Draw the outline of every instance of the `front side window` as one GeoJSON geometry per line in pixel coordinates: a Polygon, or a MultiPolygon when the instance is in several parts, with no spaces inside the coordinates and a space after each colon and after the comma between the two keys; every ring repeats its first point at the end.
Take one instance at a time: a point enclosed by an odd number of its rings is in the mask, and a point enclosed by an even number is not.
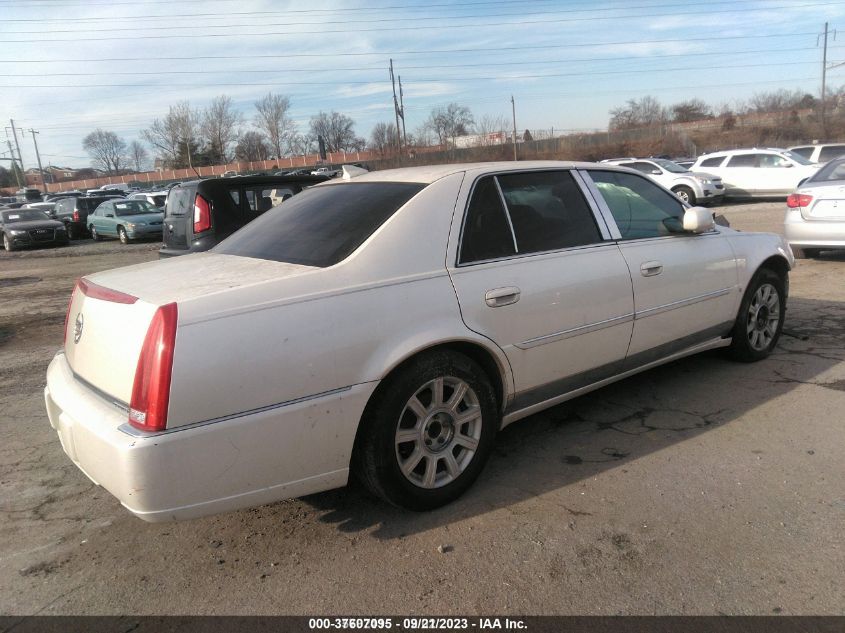
{"type": "Polygon", "coordinates": [[[611,212],[623,239],[639,239],[663,236],[682,232],[684,208],[678,199],[660,188],[649,180],[630,173],[597,170],[588,172],[611,212]]]}
{"type": "Polygon", "coordinates": [[[785,158],[781,156],[773,154],[764,154],[760,156],[759,166],[762,168],[783,168],[790,167],[791,163],[785,158]]]}
{"type": "Polygon", "coordinates": [[[346,258],[396,212],[425,187],[424,184],[400,182],[353,182],[311,188],[259,217],[212,249],[218,253],[320,267],[332,266],[346,258]]]}

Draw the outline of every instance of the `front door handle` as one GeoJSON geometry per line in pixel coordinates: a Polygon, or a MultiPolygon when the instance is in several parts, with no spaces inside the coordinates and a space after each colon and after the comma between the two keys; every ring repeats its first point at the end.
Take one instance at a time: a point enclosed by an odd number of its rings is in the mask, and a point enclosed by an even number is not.
{"type": "Polygon", "coordinates": [[[485,295],[485,301],[489,307],[499,307],[516,303],[520,297],[520,289],[516,287],[504,287],[487,291],[485,295]]]}
{"type": "Polygon", "coordinates": [[[642,264],[641,267],[641,274],[646,277],[658,275],[662,273],[663,267],[661,262],[657,261],[650,261],[642,264]]]}

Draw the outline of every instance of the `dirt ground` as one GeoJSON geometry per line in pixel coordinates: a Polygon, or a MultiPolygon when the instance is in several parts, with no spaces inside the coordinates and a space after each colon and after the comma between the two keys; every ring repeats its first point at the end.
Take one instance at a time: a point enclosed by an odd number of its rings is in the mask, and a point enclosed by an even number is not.
{"type": "MultiPolygon", "coordinates": [[[[404,512],[371,499],[355,487],[189,522],[149,525],[128,514],[110,494],[92,484],[64,455],[46,417],[42,395],[47,364],[60,345],[67,300],[76,276],[156,258],[157,244],[94,243],[89,240],[66,247],[0,255],[0,614],[507,614],[845,614],[845,450],[845,255],[800,262],[793,274],[785,332],[776,354],[757,365],[736,364],[717,353],[703,354],[636,376],[515,424],[500,434],[493,458],[475,486],[461,501],[427,515],[404,512]]],[[[736,229],[780,231],[784,203],[737,204],[720,208],[736,229]]]]}

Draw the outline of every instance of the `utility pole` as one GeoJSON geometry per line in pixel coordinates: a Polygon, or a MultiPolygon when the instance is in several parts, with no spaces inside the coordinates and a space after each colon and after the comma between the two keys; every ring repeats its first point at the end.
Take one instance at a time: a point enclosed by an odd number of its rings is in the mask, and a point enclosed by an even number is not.
{"type": "Polygon", "coordinates": [[[15,143],[17,150],[18,156],[20,163],[21,169],[23,172],[24,167],[21,153],[20,148],[18,141],[17,133],[13,119],[10,118],[10,123],[15,143]]]}
{"type": "Polygon", "coordinates": [[[9,148],[9,152],[11,156],[11,160],[13,169],[18,185],[18,186],[22,188],[21,179],[21,171],[17,167],[17,163],[14,152],[11,143],[7,135],[6,141],[9,148]]]}
{"type": "Polygon", "coordinates": [[[405,123],[404,110],[403,91],[401,79],[401,76],[398,76],[399,91],[400,107],[400,114],[402,122],[402,126],[403,142],[407,150],[407,137],[405,123]]]}
{"type": "Polygon", "coordinates": [[[513,130],[512,134],[513,148],[514,157],[513,160],[518,161],[517,152],[516,124],[515,111],[515,103],[513,95],[511,95],[512,110],[513,120],[513,130]]]}
{"type": "Polygon", "coordinates": [[[823,42],[822,80],[821,89],[821,106],[820,115],[823,133],[826,135],[826,106],[825,102],[826,98],[826,81],[827,59],[828,33],[828,24],[826,21],[824,25],[823,42]]]}
{"type": "Polygon", "coordinates": [[[389,72],[392,85],[396,127],[396,140],[397,148],[401,156],[402,147],[401,138],[401,132],[399,124],[399,116],[400,109],[396,91],[396,84],[393,67],[393,61],[391,57],[390,60],[389,72]]]}
{"type": "Polygon", "coordinates": [[[30,134],[31,133],[33,141],[36,154],[39,171],[41,175],[42,183],[46,193],[47,189],[47,183],[45,175],[40,158],[40,154],[38,148],[36,136],[39,132],[31,128],[29,130],[30,134]]]}

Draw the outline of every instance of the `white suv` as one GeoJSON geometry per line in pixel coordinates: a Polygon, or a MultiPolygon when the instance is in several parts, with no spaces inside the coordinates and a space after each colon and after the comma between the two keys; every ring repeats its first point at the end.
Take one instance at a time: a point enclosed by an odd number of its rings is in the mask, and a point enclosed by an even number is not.
{"type": "Polygon", "coordinates": [[[814,163],[826,163],[831,160],[845,155],[845,143],[830,143],[828,144],[814,144],[798,146],[787,148],[792,152],[801,156],[814,163]]]}
{"type": "Polygon", "coordinates": [[[805,180],[811,176],[819,169],[819,165],[812,163],[802,156],[784,149],[770,148],[761,149],[750,148],[716,152],[703,155],[696,160],[693,169],[705,169],[721,177],[724,183],[726,197],[784,197],[793,191],[805,180]]]}
{"type": "Polygon", "coordinates": [[[693,206],[704,203],[716,203],[722,199],[725,190],[721,178],[712,174],[691,171],[669,160],[654,158],[643,159],[629,158],[620,158],[601,161],[634,169],[648,176],[659,184],[673,192],[683,201],[693,206]]]}

